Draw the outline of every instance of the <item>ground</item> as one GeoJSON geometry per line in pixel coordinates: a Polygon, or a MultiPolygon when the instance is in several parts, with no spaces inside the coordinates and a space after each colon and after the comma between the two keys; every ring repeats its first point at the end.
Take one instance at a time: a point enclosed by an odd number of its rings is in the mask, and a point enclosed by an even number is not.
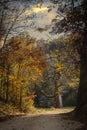
{"type": "Polygon", "coordinates": [[[61,113],[66,113],[70,111],[72,109],[58,109],[56,110],[45,110],[32,114],[28,113],[25,115],[15,117],[3,122],[0,122],[0,130],[79,130],[83,124],[82,124],[79,122],[68,119],[66,115],[68,114],[63,114],[61,113]]]}

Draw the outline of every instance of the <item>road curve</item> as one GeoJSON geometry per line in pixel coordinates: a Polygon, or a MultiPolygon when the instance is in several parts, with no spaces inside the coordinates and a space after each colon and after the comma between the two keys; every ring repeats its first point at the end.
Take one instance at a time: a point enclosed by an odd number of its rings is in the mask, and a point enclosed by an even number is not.
{"type": "Polygon", "coordinates": [[[80,128],[82,124],[81,124],[78,122],[71,120],[67,119],[66,116],[56,112],[50,112],[52,111],[44,113],[36,114],[28,114],[25,116],[23,116],[15,117],[9,120],[2,122],[0,122],[0,130],[76,130],[80,128]]]}

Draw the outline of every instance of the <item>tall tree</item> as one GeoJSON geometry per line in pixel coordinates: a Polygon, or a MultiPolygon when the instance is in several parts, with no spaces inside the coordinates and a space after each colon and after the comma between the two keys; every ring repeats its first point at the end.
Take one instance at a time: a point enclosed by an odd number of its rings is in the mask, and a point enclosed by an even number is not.
{"type": "Polygon", "coordinates": [[[81,59],[80,66],[80,81],[78,93],[77,108],[78,111],[79,109],[79,112],[82,112],[86,114],[87,112],[87,1],[85,0],[84,1],[84,21],[85,25],[84,32],[84,36],[82,45],[80,49],[80,61],[81,59]]]}
{"type": "Polygon", "coordinates": [[[2,59],[2,64],[0,61],[0,69],[2,72],[0,71],[0,78],[1,82],[0,87],[0,99],[3,99],[6,103],[10,102],[14,104],[16,106],[22,110],[25,99],[27,99],[28,104],[31,98],[32,100],[32,96],[34,96],[34,94],[29,94],[31,84],[34,82],[35,82],[39,81],[43,73],[45,68],[47,65],[47,63],[45,59],[45,54],[43,50],[43,49],[40,48],[35,46],[35,39],[33,39],[29,36],[21,35],[23,36],[17,36],[11,39],[9,43],[7,44],[5,44],[4,48],[1,48],[0,57],[1,61],[2,59]]]}
{"type": "MultiPolygon", "coordinates": [[[[74,48],[76,45],[76,49],[77,49],[80,56],[80,80],[78,92],[77,105],[77,113],[82,111],[84,115],[85,111],[87,114],[87,1],[85,0],[79,1],[81,2],[77,1],[71,0],[67,2],[66,1],[66,5],[64,9],[66,8],[67,9],[62,12],[63,15],[64,11],[65,11],[66,16],[64,16],[64,20],[63,18],[60,22],[57,22],[55,27],[57,27],[58,27],[58,29],[56,32],[54,27],[54,32],[59,33],[63,32],[63,31],[67,33],[67,31],[70,31],[71,35],[70,37],[71,37],[70,41],[68,42],[69,44],[71,40],[74,44],[74,48]],[[77,34],[78,32],[79,37],[77,36],[76,38],[72,39],[72,38],[76,32],[77,34]],[[69,6],[69,5],[71,1],[71,6],[69,6]],[[81,38],[82,36],[82,40],[81,38]],[[76,3],[77,2],[79,3],[76,3]]],[[[68,40],[69,36],[67,39],[68,40]]],[[[57,2],[58,4],[58,1],[57,2]]],[[[62,1],[61,2],[62,4],[62,1]]]]}

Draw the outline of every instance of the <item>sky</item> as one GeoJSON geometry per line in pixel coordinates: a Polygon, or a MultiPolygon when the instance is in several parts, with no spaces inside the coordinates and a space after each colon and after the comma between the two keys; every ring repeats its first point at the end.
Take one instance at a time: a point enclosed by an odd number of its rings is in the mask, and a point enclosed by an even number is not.
{"type": "MultiPolygon", "coordinates": [[[[58,12],[57,8],[64,6],[65,4],[66,3],[62,0],[62,5],[56,4],[51,3],[50,0],[44,0],[44,3],[43,1],[42,6],[38,5],[37,6],[32,4],[31,3],[31,6],[29,2],[25,2],[25,0],[24,0],[24,3],[23,0],[19,0],[21,1],[16,1],[15,3],[11,2],[13,3],[10,2],[10,8],[16,9],[15,8],[21,12],[21,10],[25,7],[23,6],[27,6],[27,8],[25,10],[20,16],[17,20],[13,27],[12,28],[9,34],[8,40],[9,38],[10,40],[10,38],[15,36],[21,33],[27,32],[30,36],[37,39],[38,40],[42,39],[51,41],[52,40],[57,39],[67,34],[62,33],[60,34],[57,33],[57,34],[50,33],[52,30],[53,25],[54,27],[54,23],[56,20],[59,21],[64,18],[63,17],[64,15],[62,16],[60,12],[58,12]]],[[[13,14],[10,14],[10,17],[12,17],[9,21],[8,28],[8,30],[11,25],[10,24],[13,20],[14,22],[13,14]]],[[[0,43],[0,46],[3,46],[3,39],[4,39],[3,37],[0,43]]],[[[75,5],[81,4],[79,3],[83,0],[77,0],[77,1],[78,4],[75,5]]],[[[26,0],[27,1],[29,0],[26,0]]]]}
{"type": "MultiPolygon", "coordinates": [[[[23,13],[14,27],[13,31],[14,30],[15,31],[10,32],[13,34],[11,35],[16,35],[20,33],[21,32],[28,32],[30,36],[36,38],[37,40],[41,39],[48,40],[52,40],[57,38],[62,35],[64,34],[57,35],[59,34],[55,34],[55,35],[48,33],[51,32],[53,25],[53,21],[52,23],[53,18],[55,21],[56,14],[57,16],[56,10],[57,12],[58,5],[53,5],[55,4],[48,2],[50,1],[45,0],[43,4],[42,5],[42,6],[31,5],[30,7],[26,9],[24,13],[23,13]]],[[[63,17],[59,16],[59,17],[56,18],[59,22],[63,17]]]]}
{"type": "MultiPolygon", "coordinates": [[[[36,38],[36,40],[44,39],[45,40],[52,40],[58,37],[58,35],[52,35],[49,33],[52,29],[53,24],[52,22],[53,18],[54,20],[55,18],[57,14],[56,15],[57,8],[58,6],[51,3],[47,0],[44,0],[44,2],[41,7],[40,5],[39,7],[39,5],[37,6],[26,2],[26,3],[22,1],[23,2],[19,1],[15,1],[15,3],[11,2],[10,1],[9,8],[13,9],[18,10],[18,13],[22,11],[23,9],[24,8],[25,8],[25,10],[18,18],[14,25],[11,29],[9,33],[8,38],[7,40],[11,39],[10,38],[15,36],[21,33],[27,32],[31,37],[36,38]],[[26,9],[25,7],[26,5],[27,7],[26,9]]],[[[9,24],[5,24],[7,27],[7,31],[8,31],[15,19],[15,16],[19,15],[16,13],[17,14],[10,13],[9,15],[8,13],[9,20],[8,18],[5,22],[9,24]]],[[[0,41],[0,49],[3,46],[4,38],[3,36],[2,39],[0,41]]]]}

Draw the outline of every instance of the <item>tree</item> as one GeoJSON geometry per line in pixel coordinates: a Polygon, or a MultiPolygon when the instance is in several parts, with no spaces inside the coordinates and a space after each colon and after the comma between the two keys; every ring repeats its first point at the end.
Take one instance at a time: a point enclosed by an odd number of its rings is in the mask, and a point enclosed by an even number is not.
{"type": "MultiPolygon", "coordinates": [[[[53,106],[57,108],[58,107],[60,107],[59,95],[63,94],[65,90],[66,92],[70,91],[68,90],[70,89],[68,88],[72,86],[73,88],[77,86],[78,86],[79,72],[79,66],[77,67],[77,64],[79,60],[79,54],[78,56],[77,51],[73,53],[73,48],[71,44],[67,44],[66,45],[65,40],[57,39],[59,40],[54,40],[49,43],[44,44],[43,47],[47,56],[47,60],[49,63],[49,65],[45,71],[43,75],[43,77],[40,83],[35,85],[36,93],[36,95],[41,95],[41,94],[43,95],[52,102],[53,102],[54,99],[54,103],[52,103],[53,106]],[[75,71],[75,69],[76,67],[77,69],[77,71],[75,71]],[[67,51],[70,50],[72,51],[67,51]]],[[[39,99],[40,96],[38,96],[39,99]]]]}
{"type": "Polygon", "coordinates": [[[0,39],[3,43],[3,47],[5,43],[6,44],[8,39],[9,39],[14,35],[16,34],[17,35],[21,33],[22,32],[18,32],[17,28],[20,28],[22,26],[22,28],[27,26],[25,25],[23,26],[20,24],[18,24],[22,21],[20,20],[25,21],[26,21],[26,19],[24,13],[27,9],[28,8],[29,10],[29,4],[31,3],[24,5],[20,3],[22,2],[15,0],[1,0],[0,5],[0,11],[1,9],[0,16],[1,14],[0,21],[0,33],[1,33],[0,37],[1,37],[0,39]]]}
{"type": "MultiPolygon", "coordinates": [[[[67,2],[65,7],[64,10],[66,7],[66,11],[68,12],[65,12],[66,14],[65,18],[61,21],[55,24],[57,26],[55,27],[60,27],[60,32],[57,29],[56,33],[60,33],[63,32],[63,31],[67,33],[67,29],[69,31],[71,31],[71,36],[70,36],[72,41],[74,41],[71,43],[74,43],[73,46],[74,47],[77,49],[80,56],[80,80],[78,92],[77,105],[77,113],[79,113],[83,112],[84,115],[85,111],[87,113],[86,109],[87,104],[86,99],[87,101],[87,92],[86,94],[87,88],[87,84],[86,86],[87,82],[87,43],[86,45],[87,39],[87,14],[86,16],[87,12],[87,1],[85,0],[83,0],[79,3],[81,4],[76,4],[76,1],[72,0],[70,1],[71,3],[71,7],[67,5],[69,4],[67,2]],[[77,38],[73,37],[76,38],[72,40],[72,38],[75,33],[75,36],[77,32],[79,36],[79,39],[77,35],[77,38]]],[[[70,42],[71,41],[67,42],[70,43],[70,42]]],[[[63,11],[62,14],[64,13],[63,11]]],[[[53,32],[55,29],[54,27],[54,29],[53,32]]],[[[68,40],[69,36],[67,39],[68,40]]],[[[62,1],[61,2],[62,4],[62,1]]]]}
{"type": "Polygon", "coordinates": [[[33,82],[38,82],[40,79],[43,73],[46,66],[47,66],[47,62],[45,60],[45,55],[44,51],[40,48],[35,46],[35,39],[33,39],[29,36],[21,35],[22,36],[17,36],[11,39],[9,43],[7,44],[5,44],[4,48],[1,48],[2,52],[0,56],[1,60],[3,59],[3,67],[1,63],[0,66],[4,71],[4,69],[6,70],[1,73],[0,72],[1,78],[0,90],[1,96],[0,94],[1,99],[5,99],[4,100],[7,104],[9,102],[14,104],[14,106],[17,106],[21,110],[25,109],[22,107],[28,102],[34,99],[34,93],[30,91],[30,87],[33,82]],[[1,93],[4,92],[5,94],[1,93]],[[3,85],[2,83],[3,80],[3,85]],[[26,103],[25,101],[26,99],[26,103]]]}
{"type": "Polygon", "coordinates": [[[84,32],[84,37],[81,50],[80,55],[81,64],[80,65],[80,81],[78,93],[77,105],[77,109],[80,114],[81,111],[84,115],[85,114],[87,113],[87,100],[86,102],[87,98],[87,14],[86,16],[87,12],[87,1],[85,0],[84,1],[84,21],[85,25],[84,32]]]}
{"type": "MultiPolygon", "coordinates": [[[[21,109],[20,110],[22,109],[24,97],[27,97],[35,94],[28,95],[28,91],[30,91],[30,87],[33,82],[38,82],[40,79],[43,73],[45,68],[47,65],[46,61],[44,60],[45,54],[42,48],[38,47],[35,46],[35,39],[32,39],[29,35],[25,36],[26,34],[25,32],[21,34],[21,32],[16,31],[16,29],[21,27],[20,21],[28,20],[27,19],[25,16],[25,12],[29,6],[32,1],[31,0],[26,4],[22,5],[20,1],[13,0],[15,1],[9,0],[1,0],[0,3],[1,16],[0,19],[0,31],[1,35],[0,40],[0,51],[1,49],[0,56],[0,78],[1,82],[0,87],[0,92],[1,94],[0,99],[4,100],[6,103],[11,102],[16,106],[17,106],[21,109]],[[14,36],[10,39],[11,34],[12,34],[14,33],[16,34],[15,38],[14,36]],[[20,36],[18,35],[20,32],[20,36]]],[[[38,4],[39,1],[35,1],[38,3],[32,3],[34,4],[38,4]]],[[[26,26],[25,24],[22,28],[26,26]]]]}

